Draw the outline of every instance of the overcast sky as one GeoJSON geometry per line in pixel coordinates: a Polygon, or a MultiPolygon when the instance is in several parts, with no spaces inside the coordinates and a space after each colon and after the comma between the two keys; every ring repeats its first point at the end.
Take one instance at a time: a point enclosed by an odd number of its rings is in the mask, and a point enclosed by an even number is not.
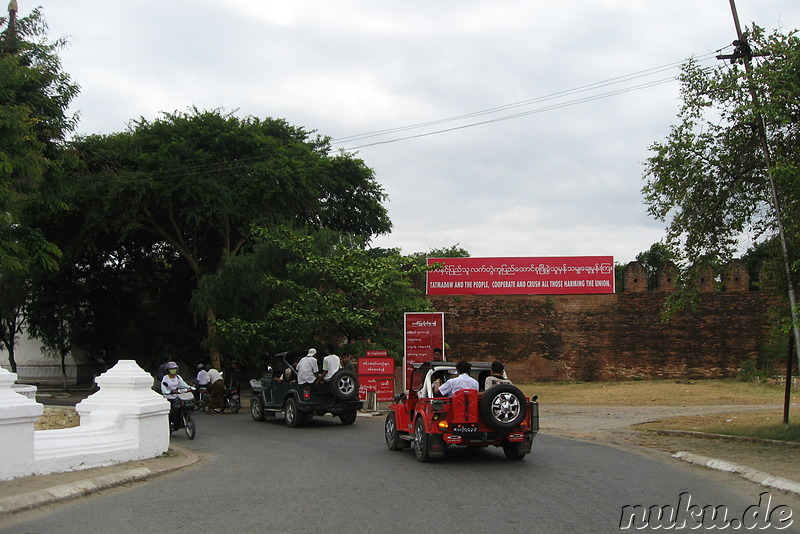
{"type": "MultiPolygon", "coordinates": [[[[222,108],[242,116],[275,117],[337,139],[335,146],[354,151],[372,168],[389,197],[387,205],[395,230],[372,243],[410,253],[458,244],[475,256],[553,256],[610,255],[624,264],[662,238],[664,224],[647,217],[642,200],[643,166],[651,143],[664,139],[675,119],[678,103],[677,65],[693,55],[709,65],[719,63],[713,57],[736,38],[729,0],[579,0],[541,1],[511,0],[295,0],[287,1],[259,0],[18,0],[21,17],[41,4],[53,38],[67,35],[71,45],[61,53],[63,67],[82,88],[72,107],[80,118],[78,134],[110,133],[124,130],[130,118],[154,118],[163,111],[222,108]],[[358,138],[353,136],[390,129],[387,134],[358,138]]],[[[768,29],[800,29],[800,3],[796,0],[738,0],[737,7],[743,26],[755,22],[768,29]]]]}

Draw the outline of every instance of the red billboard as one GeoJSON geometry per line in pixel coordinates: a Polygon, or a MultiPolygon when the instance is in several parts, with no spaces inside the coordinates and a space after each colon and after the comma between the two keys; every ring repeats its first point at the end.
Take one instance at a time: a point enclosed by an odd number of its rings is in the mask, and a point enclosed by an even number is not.
{"type": "Polygon", "coordinates": [[[388,356],[388,351],[382,350],[371,350],[366,352],[366,356],[358,359],[358,376],[387,376],[394,377],[394,359],[388,356]]]}
{"type": "Polygon", "coordinates": [[[503,258],[428,258],[428,265],[442,265],[427,272],[427,295],[450,295],[457,294],[480,295],[521,294],[598,294],[615,292],[614,262],[612,256],[577,256],[571,257],[503,258]]]}
{"type": "Polygon", "coordinates": [[[367,400],[367,393],[373,390],[376,394],[376,400],[380,402],[389,401],[393,401],[395,378],[394,371],[395,365],[394,358],[388,356],[388,350],[367,350],[365,357],[358,358],[358,368],[359,394],[362,401],[367,400]]]}
{"type": "Polygon", "coordinates": [[[440,312],[412,312],[404,314],[404,366],[405,370],[404,377],[404,390],[409,381],[412,368],[410,363],[418,363],[433,360],[433,348],[441,348],[444,356],[444,314],[440,312]]]}
{"type": "Polygon", "coordinates": [[[393,400],[394,396],[394,385],[395,381],[394,377],[374,376],[359,378],[359,398],[363,401],[367,401],[367,393],[374,390],[377,402],[388,402],[393,400]]]}

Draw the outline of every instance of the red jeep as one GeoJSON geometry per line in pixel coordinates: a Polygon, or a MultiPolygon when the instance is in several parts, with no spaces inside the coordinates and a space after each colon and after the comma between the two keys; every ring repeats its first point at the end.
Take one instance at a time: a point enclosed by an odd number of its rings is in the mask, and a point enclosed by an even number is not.
{"type": "Polygon", "coordinates": [[[516,387],[511,384],[498,384],[486,391],[482,390],[485,378],[490,374],[491,363],[485,362],[471,362],[471,375],[478,380],[481,390],[461,390],[449,397],[434,397],[432,382],[438,378],[443,382],[456,374],[456,362],[433,361],[414,365],[409,391],[397,396],[391,406],[385,422],[385,438],[389,450],[399,450],[408,448],[413,444],[416,457],[423,462],[443,456],[447,445],[460,445],[470,447],[486,447],[490,445],[502,447],[507,459],[520,460],[531,451],[532,441],[539,428],[539,420],[537,396],[529,399],[516,387]]]}

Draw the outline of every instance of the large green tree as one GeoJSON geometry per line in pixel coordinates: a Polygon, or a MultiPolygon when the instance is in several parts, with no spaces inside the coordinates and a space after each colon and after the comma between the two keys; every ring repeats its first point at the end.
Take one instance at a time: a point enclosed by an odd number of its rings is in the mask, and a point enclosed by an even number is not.
{"type": "MultiPolygon", "coordinates": [[[[63,160],[65,136],[75,128],[75,118],[67,114],[69,103],[78,94],[78,88],[61,69],[58,51],[66,45],[64,38],[49,42],[46,23],[38,8],[28,16],[17,19],[15,11],[10,9],[9,17],[0,18],[0,86],[0,270],[24,272],[36,265],[54,269],[59,251],[39,233],[21,220],[20,213],[29,197],[36,192],[41,184],[59,171],[63,160]]],[[[57,198],[48,201],[58,204],[57,198]]]]}
{"type": "MultiPolygon", "coordinates": [[[[756,243],[775,239],[776,225],[767,172],[771,172],[775,180],[791,251],[797,251],[800,241],[800,42],[795,32],[766,34],[761,28],[753,27],[750,31],[750,48],[755,53],[752,76],[747,75],[740,58],[709,69],[692,60],[684,66],[681,81],[682,102],[677,123],[664,141],[654,143],[651,147],[653,154],[646,162],[644,196],[650,215],[667,222],[668,244],[674,250],[682,252],[683,265],[699,263],[716,264],[727,260],[736,252],[741,236],[746,233],[756,243]],[[772,158],[772,167],[768,170],[762,149],[758,123],[759,114],[764,118],[768,143],[772,158]],[[751,99],[750,84],[755,88],[760,102],[757,108],[751,99]]],[[[739,48],[737,56],[747,51],[739,48]]]]}
{"type": "Polygon", "coordinates": [[[22,18],[16,18],[16,1],[9,4],[9,17],[0,18],[0,140],[0,279],[2,286],[0,300],[0,336],[7,351],[12,371],[16,371],[14,348],[18,334],[22,332],[31,273],[38,270],[55,271],[61,250],[25,218],[25,211],[32,203],[43,204],[54,210],[64,206],[58,195],[50,195],[55,189],[41,187],[54,181],[63,170],[65,159],[65,137],[75,126],[75,118],[66,114],[69,103],[78,94],[78,88],[62,70],[57,52],[67,44],[64,39],[49,41],[45,19],[39,9],[22,18]]]}
{"type": "Polygon", "coordinates": [[[395,250],[365,249],[361,243],[331,231],[304,233],[285,228],[259,229],[258,236],[260,241],[255,253],[234,259],[235,268],[226,268],[221,275],[207,278],[209,291],[204,295],[227,299],[227,316],[219,321],[221,335],[217,338],[241,359],[260,358],[266,350],[277,351],[322,343],[344,346],[352,350],[368,347],[383,348],[396,355],[402,352],[403,312],[431,310],[431,305],[412,280],[426,268],[418,265],[413,258],[402,256],[395,250]],[[230,283],[243,280],[250,282],[237,288],[230,283]],[[243,270],[250,274],[244,277],[239,273],[243,270]]]}
{"type": "MultiPolygon", "coordinates": [[[[392,227],[383,204],[384,194],[373,173],[361,160],[346,154],[330,154],[329,141],[279,119],[240,118],[217,110],[204,111],[193,109],[187,112],[168,113],[155,120],[135,120],[127,132],[83,137],[72,143],[85,165],[75,178],[84,214],[82,229],[90,233],[111,232],[124,240],[135,236],[167,247],[187,265],[196,285],[202,286],[205,275],[221,273],[229,259],[251,249],[254,227],[272,228],[281,225],[299,228],[326,228],[368,239],[392,227]]],[[[213,305],[204,310],[213,365],[220,365],[218,344],[214,342],[217,315],[213,305]]]]}

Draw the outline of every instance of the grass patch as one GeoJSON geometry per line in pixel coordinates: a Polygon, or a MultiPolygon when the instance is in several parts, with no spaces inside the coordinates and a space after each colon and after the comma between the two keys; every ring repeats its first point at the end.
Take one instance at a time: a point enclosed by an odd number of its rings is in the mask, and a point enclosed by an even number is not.
{"type": "Polygon", "coordinates": [[[634,430],[678,430],[702,432],[707,433],[796,442],[800,443],[800,406],[794,405],[790,411],[789,425],[783,425],[783,410],[772,410],[749,412],[735,412],[720,414],[678,417],[635,425],[634,430]]]}
{"type": "MultiPolygon", "coordinates": [[[[784,396],[784,386],[744,381],[733,379],[680,381],[672,380],[651,380],[608,382],[542,382],[517,384],[526,395],[538,395],[540,402],[552,404],[639,405],[667,405],[672,406],[695,405],[760,404],[782,404],[784,396]]],[[[792,403],[797,402],[799,395],[797,391],[792,391],[792,403]]]]}

